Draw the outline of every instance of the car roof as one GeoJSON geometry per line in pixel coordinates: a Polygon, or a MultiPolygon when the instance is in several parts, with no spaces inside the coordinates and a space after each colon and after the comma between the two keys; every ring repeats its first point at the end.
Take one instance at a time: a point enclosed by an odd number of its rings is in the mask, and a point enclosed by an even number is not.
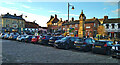
{"type": "Polygon", "coordinates": [[[96,41],[105,42],[111,42],[113,41],[103,40],[98,40],[96,41]]]}

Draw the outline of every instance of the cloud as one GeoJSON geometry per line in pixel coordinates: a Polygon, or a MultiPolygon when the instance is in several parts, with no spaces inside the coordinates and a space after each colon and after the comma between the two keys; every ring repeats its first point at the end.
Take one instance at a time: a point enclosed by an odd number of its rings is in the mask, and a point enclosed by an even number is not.
{"type": "Polygon", "coordinates": [[[55,13],[59,13],[61,12],[55,11],[50,11],[48,12],[55,13]]]}
{"type": "Polygon", "coordinates": [[[32,0],[27,0],[28,2],[32,2],[32,0]]]}
{"type": "Polygon", "coordinates": [[[31,8],[29,6],[23,5],[21,6],[25,8],[31,8]]]}
{"type": "Polygon", "coordinates": [[[6,14],[8,12],[13,15],[15,12],[18,16],[19,15],[23,14],[23,18],[27,21],[29,21],[33,22],[35,19],[37,24],[38,23],[40,26],[46,27],[48,25],[46,24],[49,19],[49,17],[39,15],[26,12],[12,9],[7,8],[3,7],[0,6],[0,14],[6,14]],[[24,17],[27,16],[27,18],[24,17]]]}
{"type": "Polygon", "coordinates": [[[120,9],[115,9],[117,10],[112,11],[113,13],[118,14],[119,11],[120,13],[120,9]]]}
{"type": "MultiPolygon", "coordinates": [[[[69,16],[78,16],[80,15],[73,14],[69,14],[69,16]]],[[[63,16],[68,16],[68,14],[59,14],[63,16]]]]}
{"type": "Polygon", "coordinates": [[[104,5],[109,6],[118,6],[118,2],[111,2],[107,1],[109,2],[104,2],[104,5]]]}
{"type": "Polygon", "coordinates": [[[104,10],[106,9],[108,8],[104,8],[104,10]]]}
{"type": "Polygon", "coordinates": [[[35,9],[30,9],[33,10],[37,10],[35,9]]]}
{"type": "Polygon", "coordinates": [[[4,2],[7,4],[14,4],[16,3],[10,2],[4,2]]]}

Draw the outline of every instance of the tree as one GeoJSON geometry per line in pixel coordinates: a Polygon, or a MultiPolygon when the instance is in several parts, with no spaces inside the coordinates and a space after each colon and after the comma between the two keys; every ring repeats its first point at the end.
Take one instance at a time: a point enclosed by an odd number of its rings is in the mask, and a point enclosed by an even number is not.
{"type": "Polygon", "coordinates": [[[104,26],[102,25],[100,25],[97,29],[98,34],[99,34],[103,36],[107,35],[107,33],[104,26]]]}

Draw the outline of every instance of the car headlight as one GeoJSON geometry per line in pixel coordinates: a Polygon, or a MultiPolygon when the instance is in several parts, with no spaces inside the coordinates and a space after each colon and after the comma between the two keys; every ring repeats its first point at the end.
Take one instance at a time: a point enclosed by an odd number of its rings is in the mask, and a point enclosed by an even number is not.
{"type": "Polygon", "coordinates": [[[115,49],[114,45],[112,48],[113,49],[115,49]]]}

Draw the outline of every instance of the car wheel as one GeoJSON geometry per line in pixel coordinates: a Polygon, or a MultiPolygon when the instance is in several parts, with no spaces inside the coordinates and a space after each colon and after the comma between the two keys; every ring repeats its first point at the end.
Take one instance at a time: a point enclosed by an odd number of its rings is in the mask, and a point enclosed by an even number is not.
{"type": "Polygon", "coordinates": [[[21,41],[22,42],[24,42],[23,38],[21,41]]]}
{"type": "Polygon", "coordinates": [[[69,49],[69,45],[67,43],[64,48],[65,50],[69,49]]]}
{"type": "Polygon", "coordinates": [[[112,56],[112,58],[116,58],[116,56],[112,56]]]}
{"type": "Polygon", "coordinates": [[[90,49],[87,45],[84,49],[84,52],[88,52],[90,49]]]}

